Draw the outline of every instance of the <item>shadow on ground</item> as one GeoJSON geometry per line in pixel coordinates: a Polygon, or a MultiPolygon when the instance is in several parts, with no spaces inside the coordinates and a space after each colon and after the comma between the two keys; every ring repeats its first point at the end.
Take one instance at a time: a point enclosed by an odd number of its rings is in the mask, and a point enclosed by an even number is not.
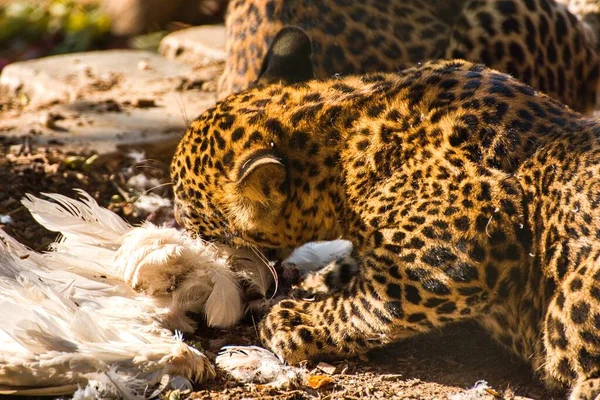
{"type": "MultiPolygon", "coordinates": [[[[331,363],[337,366],[338,373],[334,375],[335,384],[315,391],[308,389],[280,391],[262,389],[254,385],[241,386],[219,372],[217,379],[198,388],[191,398],[197,399],[313,399],[447,399],[451,395],[472,387],[477,381],[484,380],[507,400],[519,396],[530,399],[556,400],[565,398],[565,393],[553,393],[545,389],[542,383],[535,378],[530,366],[513,356],[495,342],[475,323],[453,325],[439,332],[420,336],[371,352],[367,361],[354,360],[331,363]]],[[[203,347],[215,353],[222,344],[258,344],[254,328],[250,324],[231,332],[222,332],[201,329],[198,333],[203,347]]]]}

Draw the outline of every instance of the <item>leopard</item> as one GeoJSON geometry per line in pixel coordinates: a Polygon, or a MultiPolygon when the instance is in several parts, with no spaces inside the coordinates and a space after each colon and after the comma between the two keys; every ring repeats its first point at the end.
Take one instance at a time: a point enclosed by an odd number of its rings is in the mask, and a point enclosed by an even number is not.
{"type": "Polygon", "coordinates": [[[338,262],[347,272],[338,274],[343,284],[316,298],[287,298],[272,306],[258,325],[262,344],[290,364],[363,356],[370,350],[463,321],[477,321],[498,343],[524,360],[550,389],[569,391],[570,400],[599,398],[600,390],[600,122],[577,112],[505,73],[465,60],[435,60],[391,73],[375,73],[315,79],[309,36],[297,27],[283,27],[272,44],[264,71],[254,86],[218,102],[193,121],[180,141],[171,164],[175,214],[179,225],[207,240],[285,253],[307,242],[343,239],[352,242],[352,253],[338,262]],[[280,41],[288,53],[278,51],[280,41]]]}
{"type": "Polygon", "coordinates": [[[350,0],[230,0],[226,15],[226,63],[218,84],[217,99],[252,86],[265,66],[261,63],[277,33],[285,26],[295,26],[305,31],[312,41],[315,77],[323,78],[339,75],[375,72],[392,72],[434,59],[467,59],[507,73],[579,111],[589,113],[597,106],[600,68],[598,32],[588,18],[591,0],[377,0],[366,2],[350,0]],[[586,7],[572,2],[586,3],[586,7]]]}

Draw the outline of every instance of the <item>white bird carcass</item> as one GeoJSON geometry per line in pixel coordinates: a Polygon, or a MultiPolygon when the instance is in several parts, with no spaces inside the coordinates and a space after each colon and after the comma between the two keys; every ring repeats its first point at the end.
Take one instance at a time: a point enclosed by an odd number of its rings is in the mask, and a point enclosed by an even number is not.
{"type": "Polygon", "coordinates": [[[37,221],[51,231],[60,232],[62,236],[48,253],[40,254],[31,251],[0,231],[0,394],[20,393],[34,395],[72,393],[80,386],[88,388],[78,391],[79,398],[101,397],[133,398],[150,396],[148,389],[168,376],[182,376],[195,382],[214,375],[214,369],[203,353],[183,343],[181,334],[173,335],[172,331],[193,332],[196,323],[184,314],[189,311],[205,314],[208,326],[231,327],[242,317],[245,305],[239,281],[247,279],[257,292],[265,294],[271,282],[270,267],[252,253],[213,245],[191,237],[184,232],[171,228],[162,228],[146,223],[140,227],[132,227],[112,212],[99,206],[87,193],[80,191],[80,201],[56,194],[47,195],[53,202],[29,196],[22,201],[37,221]]]}

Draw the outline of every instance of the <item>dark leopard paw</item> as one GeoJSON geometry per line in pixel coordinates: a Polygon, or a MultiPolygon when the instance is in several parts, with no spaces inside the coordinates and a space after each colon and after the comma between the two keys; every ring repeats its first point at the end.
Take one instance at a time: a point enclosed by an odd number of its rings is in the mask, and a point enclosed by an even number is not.
{"type": "Polygon", "coordinates": [[[318,356],[319,350],[325,347],[322,341],[322,333],[319,328],[316,328],[317,322],[311,315],[303,310],[301,301],[291,300],[284,300],[273,307],[265,318],[261,323],[260,330],[261,339],[265,347],[272,351],[282,359],[290,364],[297,364],[305,360],[311,360],[318,356]]]}

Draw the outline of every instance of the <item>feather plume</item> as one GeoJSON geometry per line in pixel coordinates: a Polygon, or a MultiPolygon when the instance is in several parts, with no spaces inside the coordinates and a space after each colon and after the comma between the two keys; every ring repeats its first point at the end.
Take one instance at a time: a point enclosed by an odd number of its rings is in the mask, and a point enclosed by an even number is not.
{"type": "Polygon", "coordinates": [[[502,397],[499,393],[497,396],[492,393],[498,393],[490,387],[486,381],[482,380],[477,381],[473,387],[469,389],[453,395],[449,396],[449,400],[482,400],[486,399],[502,397]]]}
{"type": "Polygon", "coordinates": [[[243,315],[244,307],[242,303],[241,290],[235,276],[232,271],[223,268],[214,270],[211,277],[213,288],[206,301],[204,309],[207,319],[208,326],[231,327],[237,323],[243,315]]]}
{"type": "Polygon", "coordinates": [[[281,264],[285,267],[295,267],[299,271],[301,276],[305,276],[309,273],[318,270],[322,268],[331,262],[342,258],[351,253],[353,247],[350,241],[338,239],[339,240],[314,242],[307,243],[293,251],[291,255],[281,264]]]}
{"type": "Polygon", "coordinates": [[[181,335],[173,336],[168,329],[192,331],[196,325],[184,314],[189,311],[204,312],[209,326],[231,327],[241,318],[245,306],[239,280],[254,279],[254,286],[266,291],[270,268],[263,263],[255,266],[251,260],[258,260],[253,253],[214,246],[171,228],[160,228],[149,223],[133,228],[113,213],[101,207],[87,193],[79,191],[80,201],[56,194],[46,195],[52,202],[29,195],[22,201],[38,222],[62,236],[46,254],[35,253],[0,231],[0,326],[0,390],[9,386],[23,391],[32,386],[49,388],[47,393],[64,390],[73,394],[77,385],[88,386],[76,395],[82,399],[102,393],[129,398],[147,395],[139,391],[139,387],[158,383],[165,376],[181,376],[198,382],[215,374],[213,368],[201,352],[183,343],[181,335]],[[243,268],[239,262],[234,270],[231,264],[244,259],[243,268]]]}
{"type": "Polygon", "coordinates": [[[275,388],[285,388],[294,387],[302,383],[307,373],[305,368],[289,366],[283,363],[276,355],[265,349],[257,346],[225,346],[220,351],[216,358],[216,363],[218,367],[229,373],[232,377],[240,382],[266,384],[275,388]]]}
{"type": "Polygon", "coordinates": [[[229,255],[229,261],[232,265],[232,267],[238,277],[248,283],[250,290],[255,292],[264,297],[267,293],[272,283],[277,284],[277,275],[273,263],[266,259],[261,253],[256,250],[250,252],[246,249],[231,249],[220,246],[216,247],[223,253],[229,255]]]}
{"type": "Polygon", "coordinates": [[[51,230],[60,231],[62,238],[45,257],[49,267],[73,272],[91,278],[104,275],[108,283],[115,284],[114,280],[123,281],[135,290],[155,297],[166,310],[161,316],[161,320],[170,328],[187,332],[195,330],[195,324],[185,316],[186,312],[206,313],[208,325],[218,327],[231,327],[241,318],[244,308],[239,280],[251,281],[251,286],[265,293],[272,281],[268,265],[248,250],[233,250],[223,246],[215,246],[198,239],[193,239],[184,232],[171,228],[160,228],[148,222],[140,227],[131,227],[110,211],[101,207],[85,192],[79,191],[80,201],[56,194],[45,195],[55,202],[28,196],[22,203],[30,209],[36,220],[51,230]],[[232,269],[231,264],[237,265],[236,271],[232,269]]]}
{"type": "Polygon", "coordinates": [[[183,343],[180,336],[175,337],[167,330],[158,325],[154,317],[162,311],[150,298],[145,302],[138,301],[134,292],[130,290],[130,297],[113,296],[110,290],[89,290],[84,277],[63,272],[55,277],[42,265],[32,265],[31,259],[43,260],[33,253],[22,261],[24,247],[6,245],[10,240],[4,234],[0,243],[0,290],[2,301],[0,305],[0,370],[0,390],[9,387],[14,390],[48,386],[48,393],[57,393],[52,387],[65,387],[66,393],[74,391],[73,384],[85,384],[94,378],[96,373],[108,373],[113,365],[128,365],[118,373],[123,382],[133,382],[136,376],[147,385],[154,376],[168,374],[175,368],[168,363],[178,359],[176,370],[189,373],[188,378],[202,379],[215,373],[205,356],[183,343]],[[135,312],[120,313],[133,308],[135,312]],[[187,364],[188,371],[182,367],[187,364]]]}
{"type": "Polygon", "coordinates": [[[55,201],[55,203],[28,195],[22,200],[22,204],[30,211],[35,220],[49,230],[62,233],[63,238],[60,243],[71,241],[114,248],[119,244],[121,237],[132,228],[116,214],[98,205],[96,201],[88,194],[82,190],[74,189],[80,195],[80,200],[75,200],[59,194],[53,194],[41,193],[45,196],[55,201]]]}

